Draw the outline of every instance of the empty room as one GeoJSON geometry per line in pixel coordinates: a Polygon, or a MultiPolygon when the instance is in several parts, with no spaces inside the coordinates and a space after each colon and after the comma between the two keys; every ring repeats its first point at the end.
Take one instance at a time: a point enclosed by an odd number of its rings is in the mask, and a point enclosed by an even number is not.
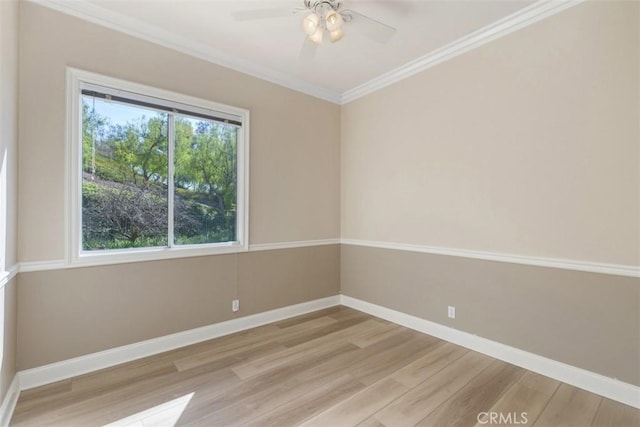
{"type": "Polygon", "coordinates": [[[609,0],[0,0],[0,426],[496,426],[640,427],[640,2],[609,0]]]}

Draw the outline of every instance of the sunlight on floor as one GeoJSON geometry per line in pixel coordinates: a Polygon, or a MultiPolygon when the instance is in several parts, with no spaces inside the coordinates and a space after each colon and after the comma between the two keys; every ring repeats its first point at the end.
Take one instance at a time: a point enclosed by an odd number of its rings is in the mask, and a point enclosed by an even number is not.
{"type": "Polygon", "coordinates": [[[147,427],[151,426],[158,427],[174,427],[180,417],[192,398],[194,393],[189,394],[137,413],[104,426],[105,427],[147,427]]]}

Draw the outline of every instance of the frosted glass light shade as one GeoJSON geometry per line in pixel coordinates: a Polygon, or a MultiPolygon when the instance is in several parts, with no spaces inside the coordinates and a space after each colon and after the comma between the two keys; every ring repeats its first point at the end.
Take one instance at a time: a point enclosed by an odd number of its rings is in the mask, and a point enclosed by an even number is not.
{"type": "Polygon", "coordinates": [[[320,20],[319,16],[315,13],[311,13],[305,17],[302,22],[302,27],[304,31],[307,35],[311,36],[317,31],[320,26],[320,20]]]}
{"type": "Polygon", "coordinates": [[[333,31],[330,31],[329,36],[330,34],[330,39],[332,43],[336,42],[342,39],[344,35],[343,30],[340,28],[337,29],[333,31]]]}
{"type": "Polygon", "coordinates": [[[324,31],[322,27],[318,26],[316,30],[313,34],[309,36],[309,39],[316,44],[320,45],[322,43],[323,39],[323,35],[324,31]]]}
{"type": "Polygon", "coordinates": [[[329,10],[326,15],[325,18],[326,27],[329,32],[335,31],[341,28],[344,21],[341,15],[334,10],[329,10]]]}

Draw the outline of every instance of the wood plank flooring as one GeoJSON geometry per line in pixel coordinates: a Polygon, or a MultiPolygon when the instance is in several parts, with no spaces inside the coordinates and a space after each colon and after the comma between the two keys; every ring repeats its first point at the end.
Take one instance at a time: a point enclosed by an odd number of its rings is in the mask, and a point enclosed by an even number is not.
{"type": "Polygon", "coordinates": [[[345,307],[334,307],[312,313],[23,392],[19,399],[11,424],[15,426],[220,426],[479,426],[483,425],[574,426],[604,426],[629,427],[640,426],[640,411],[512,365],[345,307]]]}

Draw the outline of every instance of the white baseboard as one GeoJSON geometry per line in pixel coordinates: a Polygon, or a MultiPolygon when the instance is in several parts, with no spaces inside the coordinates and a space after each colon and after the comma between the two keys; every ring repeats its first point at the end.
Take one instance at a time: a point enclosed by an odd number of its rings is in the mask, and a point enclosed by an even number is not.
{"type": "Polygon", "coordinates": [[[640,408],[640,387],[544,357],[516,348],[420,318],[344,295],[340,299],[341,304],[409,328],[450,342],[549,377],[636,408],[640,408]]]}
{"type": "Polygon", "coordinates": [[[465,347],[594,393],[640,409],[640,388],[630,384],[480,337],[420,318],[344,295],[338,295],[298,304],[161,337],[18,372],[2,404],[0,415],[0,427],[4,426],[4,420],[8,423],[20,391],[66,379],[178,348],[256,327],[288,318],[341,304],[465,347]]]}
{"type": "Polygon", "coordinates": [[[21,371],[16,375],[19,377],[20,391],[51,383],[146,357],[252,328],[340,304],[340,296],[336,295],[243,317],[140,342],[111,349],[43,366],[21,371]]]}
{"type": "Polygon", "coordinates": [[[17,403],[20,392],[19,376],[16,374],[13,379],[8,389],[0,407],[0,427],[8,427],[14,412],[17,403]]]}

